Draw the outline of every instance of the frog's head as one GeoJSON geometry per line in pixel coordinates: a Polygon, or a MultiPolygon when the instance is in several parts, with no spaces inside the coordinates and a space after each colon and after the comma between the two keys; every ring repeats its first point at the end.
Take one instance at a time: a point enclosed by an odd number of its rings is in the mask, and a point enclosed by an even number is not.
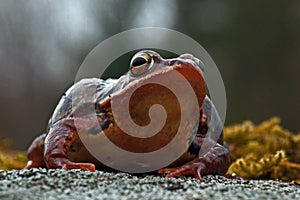
{"type": "MultiPolygon", "coordinates": [[[[117,146],[132,152],[149,152],[157,150],[161,148],[170,142],[176,134],[180,124],[182,123],[181,119],[184,119],[184,129],[187,135],[195,125],[195,120],[185,120],[181,112],[188,112],[191,116],[199,116],[200,110],[204,99],[206,95],[206,89],[202,71],[199,67],[203,67],[200,60],[189,54],[183,54],[176,58],[168,59],[164,59],[156,52],[149,50],[145,50],[139,52],[134,55],[130,63],[130,71],[115,81],[113,91],[107,100],[102,101],[101,107],[105,107],[108,109],[107,113],[112,113],[111,118],[113,122],[104,132],[117,146]],[[147,127],[149,124],[164,121],[165,117],[165,122],[157,134],[150,137],[141,138],[138,136],[135,137],[125,134],[133,132],[140,127],[147,127]],[[161,105],[164,109],[167,117],[163,116],[163,112],[151,113],[152,105],[161,105]],[[128,128],[128,131],[124,131],[123,127],[128,128]],[[131,125],[133,121],[134,125],[131,125]]],[[[184,146],[188,146],[187,140],[183,140],[184,146]]],[[[142,134],[146,131],[138,131],[142,134]]],[[[154,129],[160,125],[155,125],[154,129]]]]}
{"type": "Polygon", "coordinates": [[[183,54],[176,58],[169,59],[165,59],[161,57],[161,55],[154,51],[150,50],[144,50],[138,52],[132,57],[129,68],[129,72],[119,78],[113,89],[113,93],[121,93],[126,91],[134,86],[139,86],[147,82],[151,82],[155,83],[158,80],[163,80],[168,81],[172,84],[179,86],[183,84],[181,80],[177,80],[178,76],[174,77],[174,71],[179,72],[190,84],[193,88],[198,98],[199,105],[201,105],[206,95],[206,89],[204,80],[203,76],[204,66],[202,61],[190,54],[183,54]]]}
{"type": "Polygon", "coordinates": [[[144,50],[135,54],[132,58],[130,64],[130,72],[132,76],[139,76],[145,74],[143,73],[151,72],[150,70],[154,71],[161,70],[159,69],[164,70],[164,67],[169,66],[174,66],[175,61],[181,60],[183,65],[184,61],[194,65],[196,64],[203,72],[204,70],[204,65],[202,61],[190,54],[185,54],[181,55],[177,58],[166,60],[165,60],[156,52],[149,50],[144,50]]]}

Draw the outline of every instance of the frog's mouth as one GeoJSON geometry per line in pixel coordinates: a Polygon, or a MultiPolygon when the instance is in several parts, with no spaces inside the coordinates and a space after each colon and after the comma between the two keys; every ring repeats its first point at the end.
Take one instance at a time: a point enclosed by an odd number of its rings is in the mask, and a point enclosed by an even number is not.
{"type": "MultiPolygon", "coordinates": [[[[172,67],[170,66],[151,74],[147,75],[140,79],[134,81],[125,87],[119,92],[111,95],[111,97],[101,104],[101,108],[105,110],[106,122],[104,123],[103,132],[115,145],[125,150],[136,153],[146,153],[155,151],[160,149],[169,143],[174,138],[181,123],[182,106],[194,115],[199,114],[201,106],[206,94],[205,84],[200,68],[191,63],[177,59],[172,63],[172,67]],[[131,119],[137,126],[147,126],[151,121],[149,114],[150,107],[156,104],[162,105],[166,112],[166,120],[164,125],[158,133],[150,137],[136,137],[126,133],[122,127],[127,127],[130,132],[130,123],[131,119]],[[174,86],[172,87],[184,92],[181,95],[183,99],[180,104],[175,94],[168,88],[160,84],[161,80],[165,81],[174,86]],[[196,96],[197,102],[192,102],[190,98],[184,93],[186,81],[190,84],[196,96]],[[185,82],[173,74],[179,73],[186,80],[185,82]],[[129,109],[129,115],[121,110],[124,107],[129,109]],[[112,104],[117,104],[119,109],[112,110],[112,104]]],[[[187,130],[195,129],[195,120],[186,120],[184,125],[187,130]]],[[[190,133],[187,133],[186,137],[182,140],[180,145],[189,146],[190,133]]],[[[153,115],[152,118],[156,119],[160,119],[161,115],[153,115]]]]}

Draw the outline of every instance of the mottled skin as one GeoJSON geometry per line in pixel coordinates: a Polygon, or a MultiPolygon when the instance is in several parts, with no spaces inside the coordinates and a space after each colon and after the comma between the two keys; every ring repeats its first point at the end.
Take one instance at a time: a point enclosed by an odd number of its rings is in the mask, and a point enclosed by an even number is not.
{"type": "Polygon", "coordinates": [[[111,111],[111,101],[121,101],[132,88],[137,85],[148,79],[152,80],[165,78],[175,84],[181,84],[171,76],[168,75],[170,71],[175,70],[181,73],[189,82],[193,88],[197,97],[199,107],[195,112],[200,112],[200,119],[197,133],[192,142],[188,143],[187,150],[181,157],[166,168],[158,170],[158,173],[164,174],[168,177],[188,176],[192,175],[201,180],[201,176],[207,174],[225,174],[231,162],[231,158],[228,149],[224,143],[222,133],[219,138],[204,155],[197,155],[207,133],[221,126],[220,121],[213,121],[211,116],[215,109],[209,98],[206,95],[206,89],[202,72],[199,67],[202,62],[189,54],[185,54],[173,59],[163,59],[158,53],[148,50],[137,53],[132,59],[129,72],[121,77],[117,80],[110,79],[105,81],[100,79],[93,78],[89,79],[84,79],[73,85],[64,95],[57,106],[49,122],[47,133],[40,136],[34,140],[28,151],[28,160],[27,168],[45,167],[51,169],[80,169],[93,171],[97,168],[106,167],[91,155],[86,149],[79,138],[78,131],[84,131],[94,135],[100,134],[104,134],[112,141],[119,146],[129,151],[136,152],[148,152],[161,148],[174,137],[174,133],[166,132],[174,130],[173,120],[178,114],[173,109],[177,104],[170,101],[169,99],[173,99],[172,93],[165,92],[163,89],[155,85],[144,87],[136,94],[136,98],[129,102],[132,109],[131,117],[136,118],[136,123],[141,124],[148,120],[144,113],[140,114],[140,109],[146,107],[156,101],[158,95],[163,95],[159,99],[161,104],[170,108],[171,112],[168,124],[161,134],[150,138],[144,139],[130,137],[122,132],[118,127],[111,111]],[[97,114],[97,123],[101,125],[102,130],[97,130],[97,124],[91,120],[85,108],[86,105],[93,105],[97,114]],[[85,92],[76,93],[74,88],[85,88],[84,90],[91,88],[95,88],[95,94],[91,101],[84,98],[85,92]],[[77,101],[79,106],[72,106],[72,101],[77,101]]]}

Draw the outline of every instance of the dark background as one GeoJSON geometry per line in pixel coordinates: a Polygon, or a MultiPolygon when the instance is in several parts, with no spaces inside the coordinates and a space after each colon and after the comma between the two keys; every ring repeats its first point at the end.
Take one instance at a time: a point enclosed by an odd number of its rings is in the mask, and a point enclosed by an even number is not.
{"type": "Polygon", "coordinates": [[[293,131],[299,131],[300,95],[299,91],[300,85],[300,1],[269,0],[233,1],[212,0],[198,1],[171,1],[158,0],[147,1],[133,0],[129,1],[121,0],[91,0],[73,1],[29,0],[25,1],[4,0],[0,2],[0,110],[0,139],[7,137],[13,139],[15,148],[26,149],[33,138],[45,130],[47,122],[63,92],[73,83],[78,69],[84,58],[98,43],[115,34],[128,29],[147,26],[154,26],[170,28],[188,35],[199,42],[209,53],[217,65],[222,75],[226,88],[228,105],[226,124],[236,123],[248,119],[259,122],[275,115],[280,117],[284,126],[293,131]]]}

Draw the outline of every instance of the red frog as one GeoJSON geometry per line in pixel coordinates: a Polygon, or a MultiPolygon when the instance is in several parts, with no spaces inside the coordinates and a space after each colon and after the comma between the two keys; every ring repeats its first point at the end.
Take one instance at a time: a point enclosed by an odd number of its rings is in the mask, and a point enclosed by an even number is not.
{"type": "MultiPolygon", "coordinates": [[[[203,63],[190,54],[184,54],[172,59],[164,59],[156,52],[149,50],[143,50],[134,55],[131,61],[129,72],[117,79],[111,79],[105,80],[94,78],[83,79],[72,86],[62,97],[49,121],[47,132],[34,140],[28,151],[28,163],[25,168],[45,167],[49,169],[78,169],[94,171],[106,167],[87,150],[80,137],[78,132],[83,130],[89,135],[104,135],[121,148],[131,152],[142,153],[154,151],[163,147],[173,139],[178,127],[181,113],[180,106],[184,106],[197,112],[199,117],[194,137],[190,137],[190,141],[182,141],[186,148],[185,152],[176,160],[165,168],[157,170],[159,174],[163,174],[168,177],[193,176],[201,180],[204,174],[225,174],[231,162],[230,152],[223,141],[221,120],[215,120],[218,116],[216,109],[207,95],[205,82],[203,76],[203,63]],[[123,121],[116,121],[116,117],[112,111],[112,102],[120,102],[130,94],[131,90],[136,90],[138,87],[138,91],[134,92],[129,102],[130,116],[137,125],[146,125],[149,121],[149,117],[146,113],[151,105],[158,103],[166,109],[167,115],[166,124],[160,132],[152,137],[144,138],[133,137],[125,134],[119,126],[123,121]],[[158,84],[141,84],[146,81],[165,80],[179,88],[182,83],[174,76],[169,74],[174,71],[178,72],[189,82],[195,93],[198,104],[193,104],[186,100],[185,105],[179,105],[174,94],[158,84]],[[200,149],[203,144],[208,133],[216,130],[221,131],[215,141],[204,154],[199,154],[200,149]],[[93,106],[97,121],[97,127],[90,119],[90,113],[84,107],[89,104],[93,106]],[[85,91],[90,88],[95,88],[94,96],[87,101],[84,97],[85,91]],[[82,88],[81,96],[73,92],[75,88],[82,88]],[[78,102],[74,108],[74,101],[78,102]]],[[[188,135],[191,129],[186,129],[188,135]]]]}

